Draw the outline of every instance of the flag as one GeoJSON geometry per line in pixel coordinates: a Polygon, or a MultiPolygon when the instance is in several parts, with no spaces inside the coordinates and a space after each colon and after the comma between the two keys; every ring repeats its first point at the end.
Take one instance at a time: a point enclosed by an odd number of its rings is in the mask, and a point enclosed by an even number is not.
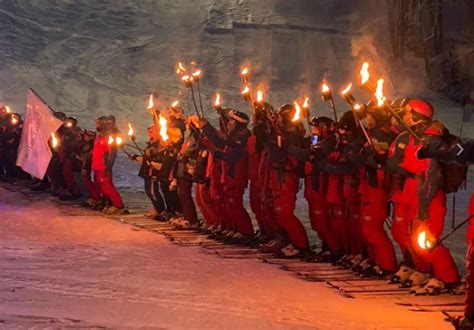
{"type": "Polygon", "coordinates": [[[39,179],[43,179],[52,156],[52,153],[47,141],[51,138],[51,134],[57,130],[62,125],[62,121],[55,117],[52,111],[48,106],[33,90],[29,89],[27,93],[27,106],[22,134],[17,157],[16,165],[20,167],[26,172],[39,179]]]}

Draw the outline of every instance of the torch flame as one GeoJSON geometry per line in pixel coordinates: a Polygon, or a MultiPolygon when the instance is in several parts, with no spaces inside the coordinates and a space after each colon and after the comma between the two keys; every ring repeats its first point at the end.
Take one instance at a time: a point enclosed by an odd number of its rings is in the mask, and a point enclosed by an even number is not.
{"type": "Polygon", "coordinates": [[[242,95],[246,95],[250,93],[250,89],[248,85],[245,85],[245,86],[241,93],[242,95]]]}
{"type": "Polygon", "coordinates": [[[181,78],[183,82],[188,82],[193,81],[193,76],[191,75],[192,76],[188,75],[183,75],[185,76],[181,76],[183,77],[181,78]]]}
{"type": "Polygon", "coordinates": [[[305,109],[309,108],[309,97],[305,97],[303,104],[303,108],[307,108],[305,109]]]}
{"type": "Polygon", "coordinates": [[[179,105],[179,101],[177,100],[175,101],[171,104],[172,108],[175,108],[179,105]]]}
{"type": "Polygon", "coordinates": [[[352,88],[352,83],[351,83],[347,85],[345,89],[341,92],[342,94],[343,95],[344,95],[350,92],[352,88]]]}
{"type": "Polygon", "coordinates": [[[263,92],[262,90],[258,90],[257,93],[257,102],[260,103],[263,101],[263,92]]]}
{"type": "Polygon", "coordinates": [[[294,102],[294,104],[295,110],[296,110],[294,115],[292,119],[293,122],[297,121],[301,119],[301,108],[297,102],[294,102]]]}
{"type": "Polygon", "coordinates": [[[150,111],[154,109],[154,107],[153,94],[150,94],[147,108],[150,111]]]}
{"type": "Polygon", "coordinates": [[[200,69],[192,73],[192,76],[198,78],[201,76],[202,72],[202,70],[200,69]]]}
{"type": "Polygon", "coordinates": [[[5,106],[5,109],[6,113],[11,113],[11,109],[7,106],[5,106]]]}
{"type": "Polygon", "coordinates": [[[386,100],[386,98],[383,93],[384,79],[379,79],[377,82],[377,86],[375,94],[374,94],[377,99],[377,103],[378,107],[379,107],[383,106],[386,100]]]}
{"type": "Polygon", "coordinates": [[[359,104],[355,104],[353,107],[353,109],[357,111],[361,109],[363,107],[359,104]]]}
{"type": "Polygon", "coordinates": [[[111,136],[109,136],[108,139],[108,143],[109,145],[113,144],[114,140],[115,139],[111,136]]]}
{"type": "Polygon", "coordinates": [[[249,70],[248,67],[246,67],[241,71],[241,75],[244,76],[248,75],[249,74],[249,70]]]}
{"type": "Polygon", "coordinates": [[[132,125],[130,124],[132,123],[128,123],[128,131],[127,135],[131,137],[132,136],[134,136],[134,132],[135,133],[132,125]]]}
{"type": "Polygon", "coordinates": [[[177,74],[181,74],[185,72],[186,70],[181,62],[178,62],[177,67],[177,71],[176,69],[177,74]]]}
{"type": "Polygon", "coordinates": [[[368,62],[364,62],[362,65],[360,72],[361,78],[361,84],[363,85],[369,80],[370,76],[368,69],[369,69],[369,64],[368,62]]]}
{"type": "Polygon", "coordinates": [[[11,122],[14,126],[15,125],[18,123],[18,118],[16,117],[12,117],[11,122]]]}
{"type": "Polygon", "coordinates": [[[331,91],[330,90],[329,86],[325,83],[323,83],[321,88],[321,92],[323,93],[327,93],[331,91]]]}
{"type": "Polygon", "coordinates": [[[115,138],[116,145],[117,144],[119,146],[123,144],[123,140],[122,137],[118,136],[115,138]]]}
{"type": "Polygon", "coordinates": [[[167,121],[165,117],[163,117],[160,113],[159,117],[160,131],[160,135],[163,141],[167,141],[169,138],[168,134],[167,133],[167,121]]]}
{"type": "Polygon", "coordinates": [[[216,93],[215,101],[214,103],[215,107],[220,107],[221,101],[221,97],[219,93],[216,93]]]}
{"type": "Polygon", "coordinates": [[[430,249],[432,247],[432,243],[427,239],[427,235],[426,231],[421,231],[418,235],[417,240],[419,247],[424,250],[430,249]]]}
{"type": "Polygon", "coordinates": [[[59,141],[54,131],[53,133],[52,131],[51,136],[51,143],[53,148],[55,148],[59,145],[59,141]]]}

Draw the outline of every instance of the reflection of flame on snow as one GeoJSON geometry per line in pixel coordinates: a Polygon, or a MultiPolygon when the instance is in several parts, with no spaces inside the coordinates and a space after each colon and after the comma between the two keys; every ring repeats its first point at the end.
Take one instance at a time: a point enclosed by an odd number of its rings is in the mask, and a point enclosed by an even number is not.
{"type": "Polygon", "coordinates": [[[370,76],[368,69],[369,69],[369,64],[368,62],[364,62],[362,65],[360,72],[361,78],[361,84],[363,85],[369,80],[370,76]]]}
{"type": "Polygon", "coordinates": [[[295,100],[294,105],[295,109],[295,113],[292,119],[293,122],[297,121],[301,119],[301,108],[297,102],[295,100]]]}
{"type": "Polygon", "coordinates": [[[167,133],[167,122],[166,118],[164,118],[160,113],[159,117],[160,131],[160,135],[163,141],[167,141],[169,138],[168,134],[167,133]]]}
{"type": "Polygon", "coordinates": [[[127,135],[130,136],[134,136],[134,130],[132,125],[130,124],[132,123],[128,123],[128,131],[127,135]]]}
{"type": "Polygon", "coordinates": [[[384,79],[379,79],[377,82],[377,86],[375,94],[374,94],[377,99],[377,104],[379,107],[383,106],[386,100],[386,98],[383,93],[384,79]]]}

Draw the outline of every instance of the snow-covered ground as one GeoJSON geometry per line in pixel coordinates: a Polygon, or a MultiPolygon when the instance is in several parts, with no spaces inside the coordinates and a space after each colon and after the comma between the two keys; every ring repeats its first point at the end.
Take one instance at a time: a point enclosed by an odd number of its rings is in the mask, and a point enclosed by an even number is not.
{"type": "Polygon", "coordinates": [[[87,216],[43,197],[28,198],[21,194],[0,188],[0,328],[10,329],[15,328],[109,327],[116,328],[145,327],[183,329],[253,329],[257,328],[316,329],[450,329],[440,313],[427,313],[412,312],[383,298],[369,299],[346,299],[322,284],[302,281],[272,266],[253,260],[224,259],[206,254],[194,247],[181,247],[171,244],[161,236],[100,216],[87,216]]]}

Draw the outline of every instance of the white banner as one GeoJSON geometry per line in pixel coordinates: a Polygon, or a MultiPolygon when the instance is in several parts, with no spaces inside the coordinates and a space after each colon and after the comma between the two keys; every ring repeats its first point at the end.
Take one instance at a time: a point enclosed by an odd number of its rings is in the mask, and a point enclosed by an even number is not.
{"type": "Polygon", "coordinates": [[[48,141],[51,137],[52,132],[55,132],[62,125],[62,121],[55,117],[47,105],[36,93],[29,89],[27,95],[27,106],[21,139],[19,147],[16,165],[21,167],[24,171],[39,179],[43,179],[52,156],[48,141]]]}

